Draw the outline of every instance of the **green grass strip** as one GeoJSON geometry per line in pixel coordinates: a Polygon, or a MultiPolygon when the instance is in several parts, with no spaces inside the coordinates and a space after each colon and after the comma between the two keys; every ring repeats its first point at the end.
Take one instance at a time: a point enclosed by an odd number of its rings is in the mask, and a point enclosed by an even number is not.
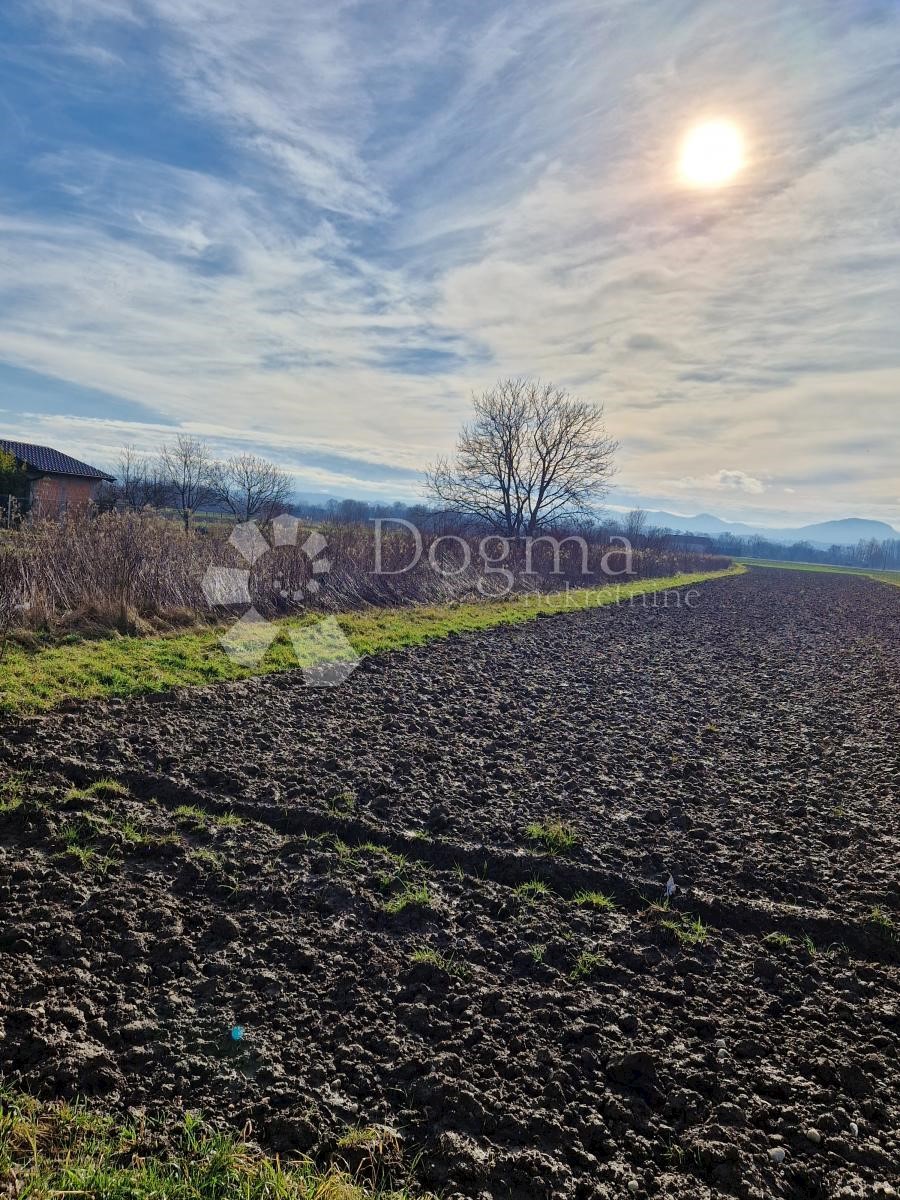
{"type": "MultiPolygon", "coordinates": [[[[163,1129],[146,1122],[124,1125],[77,1104],[41,1104],[27,1097],[0,1096],[0,1182],[9,1185],[8,1195],[35,1200],[51,1197],[90,1197],[96,1200],[372,1200],[378,1193],[366,1190],[338,1169],[319,1171],[308,1160],[287,1163],[269,1157],[232,1136],[215,1131],[193,1115],[186,1115],[180,1127],[163,1129]]],[[[409,1192],[391,1191],[391,1200],[409,1200],[409,1192]]]]}
{"type": "MultiPolygon", "coordinates": [[[[282,632],[256,668],[239,667],[219,645],[219,630],[209,626],[165,635],[80,640],[71,638],[62,643],[31,649],[11,645],[0,668],[0,712],[23,713],[49,709],[67,700],[132,696],[249,677],[296,668],[299,660],[286,634],[321,621],[324,614],[314,613],[279,621],[282,632]]],[[[724,571],[685,574],[555,593],[440,605],[368,610],[338,614],[338,622],[358,655],[367,655],[419,645],[454,634],[525,622],[541,614],[572,612],[619,602],[663,590],[687,588],[706,581],[741,574],[746,568],[735,566],[724,571]]],[[[301,667],[322,661],[322,644],[308,646],[301,667]]]]}
{"type": "Polygon", "coordinates": [[[768,560],[742,557],[735,561],[743,565],[819,573],[832,573],[857,575],[900,587],[900,571],[882,570],[827,564],[816,564],[797,561],[768,560]]]}

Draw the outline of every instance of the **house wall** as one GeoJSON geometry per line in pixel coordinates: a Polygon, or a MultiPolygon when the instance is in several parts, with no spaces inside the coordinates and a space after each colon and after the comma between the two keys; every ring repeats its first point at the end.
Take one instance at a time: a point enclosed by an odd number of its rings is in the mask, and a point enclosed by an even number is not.
{"type": "Polygon", "coordinates": [[[86,508],[96,494],[100,481],[72,476],[45,475],[33,481],[31,487],[30,513],[34,516],[57,516],[63,512],[86,508]]]}

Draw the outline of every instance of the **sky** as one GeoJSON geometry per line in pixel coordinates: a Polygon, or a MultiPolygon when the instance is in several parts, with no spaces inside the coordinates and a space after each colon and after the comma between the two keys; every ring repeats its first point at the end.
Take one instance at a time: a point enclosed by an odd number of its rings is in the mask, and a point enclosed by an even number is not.
{"type": "Polygon", "coordinates": [[[441,0],[5,0],[0,16],[0,436],[52,445],[98,465],[113,464],[123,443],[149,451],[179,431],[208,437],[222,455],[246,449],[274,458],[294,474],[301,492],[402,500],[418,498],[422,467],[451,448],[476,392],[507,376],[541,377],[605,407],[608,431],[622,442],[612,502],[774,524],[860,515],[900,524],[900,8],[895,0],[441,0]],[[689,187],[677,169],[683,138],[705,119],[731,120],[744,136],[745,166],[727,187],[689,187]]]}

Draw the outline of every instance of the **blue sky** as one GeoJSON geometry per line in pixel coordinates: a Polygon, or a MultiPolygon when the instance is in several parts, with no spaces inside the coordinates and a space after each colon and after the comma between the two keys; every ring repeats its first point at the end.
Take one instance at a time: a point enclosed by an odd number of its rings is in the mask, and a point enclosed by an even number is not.
{"type": "Polygon", "coordinates": [[[472,392],[507,374],[548,377],[605,406],[610,431],[623,442],[614,502],[777,522],[862,514],[900,524],[900,88],[900,7],[891,0],[520,0],[395,0],[354,4],[345,0],[6,0],[0,29],[0,432],[108,464],[125,441],[149,450],[178,429],[209,436],[223,453],[245,445],[290,467],[304,492],[412,498],[422,465],[451,446],[472,392]],[[732,119],[746,137],[747,166],[729,188],[688,189],[676,169],[684,133],[708,116],[732,119]]]}

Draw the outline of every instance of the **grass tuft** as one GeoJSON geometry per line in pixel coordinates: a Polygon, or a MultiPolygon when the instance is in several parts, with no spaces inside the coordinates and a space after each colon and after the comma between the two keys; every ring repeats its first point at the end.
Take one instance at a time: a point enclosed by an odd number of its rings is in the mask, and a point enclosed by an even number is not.
{"type": "Polygon", "coordinates": [[[762,938],[763,943],[770,948],[781,949],[790,949],[793,945],[793,939],[787,934],[780,932],[771,932],[762,938]]]}
{"type": "Polygon", "coordinates": [[[576,981],[588,978],[607,962],[603,955],[586,951],[581,953],[573,966],[569,977],[572,981],[576,981]]]}
{"type": "Polygon", "coordinates": [[[245,820],[237,814],[230,812],[213,816],[212,819],[214,825],[220,828],[239,828],[245,825],[245,820]]]}
{"type": "Polygon", "coordinates": [[[464,978],[468,973],[468,969],[452,955],[445,955],[430,947],[422,946],[413,951],[410,956],[411,964],[428,965],[460,978],[464,978]]]}
{"type": "Polygon", "coordinates": [[[357,798],[355,792],[346,790],[335,796],[329,799],[327,803],[327,806],[332,815],[339,815],[349,813],[355,810],[357,803],[357,798]]]}
{"type": "Polygon", "coordinates": [[[89,824],[80,822],[65,825],[58,832],[55,839],[61,846],[60,852],[55,857],[59,860],[78,867],[83,870],[97,871],[101,874],[106,874],[119,864],[119,860],[111,855],[102,853],[100,848],[91,839],[91,835],[97,831],[89,824]]]}
{"type": "Polygon", "coordinates": [[[598,891],[582,890],[575,894],[573,901],[576,905],[585,906],[604,911],[615,911],[616,905],[612,898],[598,891]]]}
{"type": "Polygon", "coordinates": [[[221,855],[212,850],[202,847],[195,847],[190,852],[189,856],[195,863],[213,871],[219,872],[224,870],[224,860],[221,855]]]}
{"type": "Polygon", "coordinates": [[[362,1150],[381,1156],[400,1156],[401,1138],[397,1131],[385,1125],[371,1125],[350,1129],[338,1139],[337,1144],[340,1149],[362,1150]]]}
{"type": "Polygon", "coordinates": [[[0,781],[0,813],[6,813],[14,811],[22,805],[24,798],[24,777],[20,774],[14,774],[0,781]]]}
{"type": "Polygon", "coordinates": [[[516,895],[533,904],[539,898],[546,898],[552,894],[552,890],[544,881],[537,879],[533,879],[516,886],[514,890],[516,895]]]}
{"type": "Polygon", "coordinates": [[[710,939],[710,929],[699,916],[691,919],[679,912],[670,917],[660,921],[660,926],[668,931],[681,946],[688,948],[706,945],[710,939]]]}
{"type": "Polygon", "coordinates": [[[389,915],[397,915],[412,907],[422,907],[429,908],[434,907],[432,898],[426,882],[418,885],[408,884],[402,892],[385,902],[384,909],[389,915]]]}
{"type": "Polygon", "coordinates": [[[124,784],[112,778],[107,777],[96,780],[85,789],[87,795],[99,798],[109,798],[124,797],[129,795],[129,790],[124,784]]]}
{"type": "Polygon", "coordinates": [[[209,814],[201,807],[194,805],[183,804],[175,808],[174,815],[176,822],[183,824],[188,824],[198,827],[204,827],[209,819],[209,814]]]}
{"type": "Polygon", "coordinates": [[[897,937],[897,927],[896,923],[890,915],[880,906],[873,906],[870,910],[868,917],[869,923],[875,926],[878,931],[892,938],[897,937]]]}
{"type": "Polygon", "coordinates": [[[106,777],[97,780],[83,788],[71,787],[64,796],[64,803],[69,803],[94,799],[109,799],[125,797],[129,795],[128,788],[115,779],[106,777]]]}
{"type": "Polygon", "coordinates": [[[566,823],[557,821],[533,822],[528,824],[525,829],[525,835],[529,840],[542,846],[549,855],[561,854],[572,849],[578,843],[578,837],[574,829],[566,823]]]}

